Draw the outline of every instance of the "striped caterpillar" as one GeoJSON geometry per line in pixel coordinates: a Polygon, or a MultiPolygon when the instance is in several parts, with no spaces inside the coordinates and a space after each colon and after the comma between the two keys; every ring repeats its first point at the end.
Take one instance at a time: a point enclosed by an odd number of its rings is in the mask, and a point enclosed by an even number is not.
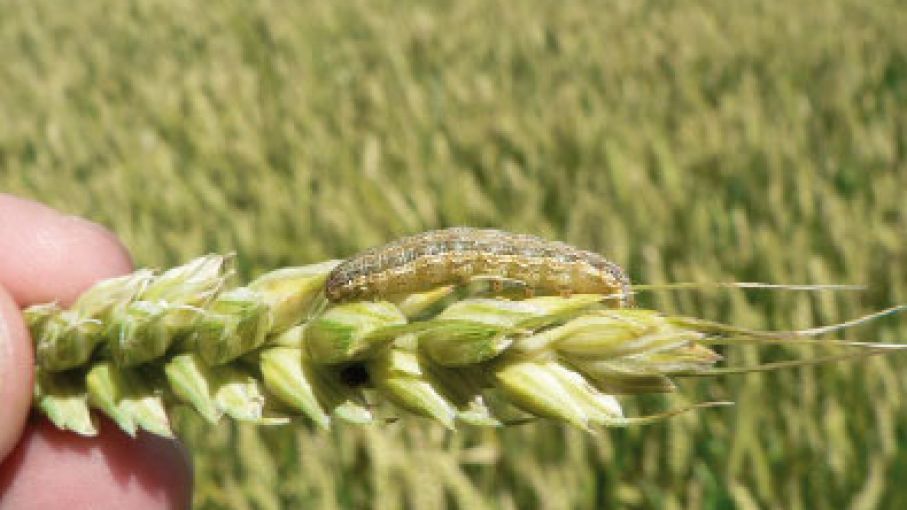
{"type": "Polygon", "coordinates": [[[629,279],[618,265],[593,252],[585,251],[561,242],[553,242],[529,235],[515,234],[497,230],[456,227],[426,232],[403,238],[382,246],[370,249],[341,263],[329,274],[325,287],[325,295],[330,302],[338,302],[425,291],[443,285],[463,283],[475,278],[490,278],[493,283],[508,280],[521,282],[528,294],[537,292],[567,295],[575,293],[614,294],[622,307],[631,303],[631,291],[629,279]]]}

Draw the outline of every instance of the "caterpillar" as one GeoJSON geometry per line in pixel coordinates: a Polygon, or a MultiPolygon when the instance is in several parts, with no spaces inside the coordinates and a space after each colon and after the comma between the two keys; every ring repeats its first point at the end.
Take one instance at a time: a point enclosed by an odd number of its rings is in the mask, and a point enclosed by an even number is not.
{"type": "Polygon", "coordinates": [[[420,292],[444,285],[462,283],[478,277],[487,277],[493,281],[514,280],[524,285],[528,293],[540,292],[567,295],[574,293],[613,294],[621,307],[631,305],[630,280],[619,266],[596,253],[582,250],[561,242],[548,241],[532,235],[516,234],[498,230],[455,227],[412,235],[363,252],[339,264],[328,276],[325,286],[325,297],[334,303],[360,299],[369,299],[396,294],[420,292]]]}

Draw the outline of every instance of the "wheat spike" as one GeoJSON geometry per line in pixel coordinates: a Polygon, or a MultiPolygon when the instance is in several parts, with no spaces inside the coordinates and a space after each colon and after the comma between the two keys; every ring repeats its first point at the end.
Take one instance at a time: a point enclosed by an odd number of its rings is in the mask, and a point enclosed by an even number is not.
{"type": "MultiPolygon", "coordinates": [[[[59,427],[89,436],[97,432],[92,408],[108,416],[130,435],[142,430],[169,437],[169,408],[187,404],[212,424],[223,417],[263,424],[283,424],[300,415],[326,429],[335,419],[364,424],[382,418],[377,402],[388,401],[393,409],[430,418],[453,430],[458,424],[491,426],[538,417],[560,420],[583,429],[644,423],[687,410],[683,408],[648,417],[625,418],[615,395],[676,391],[672,376],[709,374],[721,357],[707,346],[715,343],[805,341],[807,334],[753,332],[690,318],[666,316],[650,309],[616,308],[613,295],[582,294],[515,299],[475,297],[448,285],[422,293],[330,305],[324,298],[324,282],[338,261],[273,271],[242,287],[231,286],[230,256],[209,255],[159,274],[147,269],[98,283],[67,310],[53,304],[33,306],[24,312],[36,345],[37,371],[34,406],[59,427]]],[[[882,352],[875,344],[851,342],[830,345],[854,350],[852,356],[882,352]]]]}

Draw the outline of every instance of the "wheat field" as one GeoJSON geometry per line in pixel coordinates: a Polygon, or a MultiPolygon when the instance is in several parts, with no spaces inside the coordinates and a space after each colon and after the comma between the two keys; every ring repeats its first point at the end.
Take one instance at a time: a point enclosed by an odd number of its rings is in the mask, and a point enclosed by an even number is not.
{"type": "MultiPolygon", "coordinates": [[[[452,225],[485,226],[530,233],[592,249],[620,263],[637,283],[740,281],[867,284],[864,293],[660,292],[641,296],[647,306],[755,328],[799,328],[836,322],[907,300],[907,6],[896,0],[719,1],[499,2],[231,2],[196,5],[171,0],[75,2],[0,0],[0,188],[103,223],[121,236],[140,266],[168,267],[208,252],[236,252],[237,269],[244,280],[270,269],[342,257],[406,234],[452,225]]],[[[682,397],[625,399],[628,415],[701,400],[735,400],[736,407],[700,410],[652,426],[585,433],[551,423],[453,433],[415,418],[369,427],[339,426],[326,433],[310,426],[260,428],[224,423],[212,428],[190,413],[177,415],[176,430],[194,453],[197,508],[855,508],[907,508],[907,457],[901,449],[907,444],[907,358],[897,355],[858,362],[683,382],[682,397]]],[[[907,318],[888,318],[847,333],[851,339],[907,342],[907,318]]],[[[728,364],[751,364],[805,353],[750,347],[725,351],[728,364]]]]}

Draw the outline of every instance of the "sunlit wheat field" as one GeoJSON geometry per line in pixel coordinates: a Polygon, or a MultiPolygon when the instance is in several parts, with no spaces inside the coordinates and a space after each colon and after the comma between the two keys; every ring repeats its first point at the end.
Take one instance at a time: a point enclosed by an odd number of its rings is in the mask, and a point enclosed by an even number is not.
{"type": "MultiPolygon", "coordinates": [[[[731,281],[866,284],[866,293],[811,293],[725,290],[657,292],[640,296],[644,305],[754,328],[800,328],[836,322],[907,300],[907,6],[896,0],[545,2],[281,2],[71,2],[0,0],[0,190],[32,198],[105,224],[122,238],[139,266],[167,267],[209,252],[234,252],[243,281],[274,268],[345,256],[406,234],[452,225],[488,226],[561,240],[602,253],[625,267],[636,283],[731,281]]],[[[372,426],[338,425],[327,433],[303,422],[288,427],[210,426],[190,413],[178,414],[176,427],[195,458],[197,508],[667,508],[907,508],[907,356],[895,356],[774,372],[682,381],[678,396],[622,400],[631,416],[704,400],[734,400],[735,407],[699,410],[650,426],[582,432],[544,421],[509,428],[452,432],[414,417],[372,426]]],[[[846,333],[849,338],[907,343],[907,318],[888,318],[846,333]]],[[[746,347],[725,350],[726,364],[739,365],[809,355],[810,351],[746,347]]]]}

